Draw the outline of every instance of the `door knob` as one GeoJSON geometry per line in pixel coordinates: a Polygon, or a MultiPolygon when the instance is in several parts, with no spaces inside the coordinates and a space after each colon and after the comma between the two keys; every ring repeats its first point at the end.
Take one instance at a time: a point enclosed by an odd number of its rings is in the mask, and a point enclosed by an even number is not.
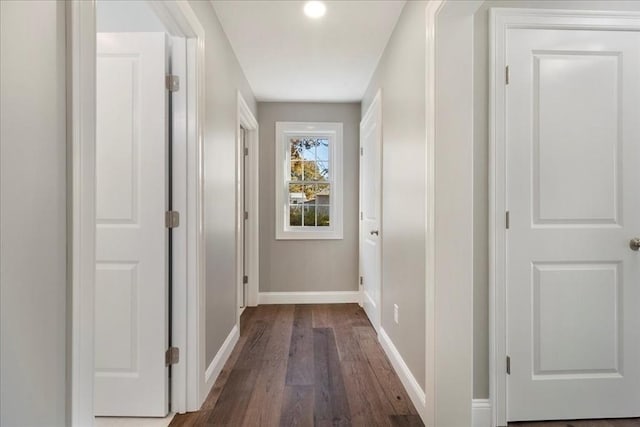
{"type": "MultiPolygon", "coordinates": [[[[378,236],[379,235],[379,231],[377,230],[372,230],[374,231],[370,231],[370,235],[374,235],[378,236]]],[[[634,249],[637,250],[639,249],[634,249]]]]}
{"type": "Polygon", "coordinates": [[[629,245],[631,249],[635,251],[639,251],[640,249],[640,238],[633,238],[632,240],[631,238],[629,245]]]}

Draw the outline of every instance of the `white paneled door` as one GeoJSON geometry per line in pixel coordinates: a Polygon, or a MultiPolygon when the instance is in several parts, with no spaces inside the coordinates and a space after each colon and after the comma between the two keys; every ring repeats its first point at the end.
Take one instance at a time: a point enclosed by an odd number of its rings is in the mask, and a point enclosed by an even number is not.
{"type": "Polygon", "coordinates": [[[167,97],[165,82],[168,52],[165,35],[160,33],[100,33],[97,38],[97,227],[95,322],[95,416],[165,416],[168,411],[168,371],[165,365],[165,353],[168,342],[168,290],[167,230],[164,225],[167,202],[167,97]]]}
{"type": "Polygon", "coordinates": [[[532,420],[627,417],[640,416],[640,253],[632,248],[631,240],[640,236],[640,34],[626,31],[527,29],[508,29],[507,34],[507,58],[509,81],[506,87],[507,201],[509,224],[507,234],[507,344],[511,373],[507,378],[508,420],[532,420]]]}
{"type": "Polygon", "coordinates": [[[359,242],[360,250],[360,260],[361,288],[363,296],[363,307],[371,322],[378,332],[381,321],[381,201],[381,165],[382,133],[381,126],[382,114],[381,97],[379,92],[361,121],[360,128],[360,236],[359,242]]]}

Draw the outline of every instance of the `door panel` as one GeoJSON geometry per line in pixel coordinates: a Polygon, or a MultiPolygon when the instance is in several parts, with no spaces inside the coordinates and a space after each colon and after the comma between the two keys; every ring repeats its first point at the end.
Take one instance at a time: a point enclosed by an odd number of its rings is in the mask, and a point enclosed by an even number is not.
{"type": "Polygon", "coordinates": [[[361,212],[360,231],[360,270],[362,279],[363,307],[375,329],[379,330],[381,319],[381,224],[381,129],[381,99],[379,94],[374,100],[360,125],[361,152],[360,161],[360,208],[361,212]]]}
{"type": "Polygon", "coordinates": [[[163,355],[168,346],[167,273],[167,231],[163,222],[167,203],[167,135],[165,78],[168,51],[165,34],[127,34],[105,33],[97,37],[97,126],[96,143],[97,203],[95,333],[95,414],[103,416],[165,416],[168,411],[168,374],[163,355]]]}
{"type": "Polygon", "coordinates": [[[640,35],[632,32],[512,29],[507,32],[507,61],[511,78],[506,92],[507,114],[507,205],[510,212],[510,226],[507,232],[507,347],[511,360],[511,373],[507,381],[508,420],[526,420],[632,417],[640,414],[640,337],[636,331],[640,321],[640,255],[629,248],[629,239],[640,234],[640,120],[640,35]]]}
{"type": "Polygon", "coordinates": [[[618,110],[622,86],[619,80],[620,56],[609,52],[587,54],[583,52],[533,52],[534,69],[533,74],[533,174],[534,224],[616,224],[619,198],[619,179],[617,167],[620,150],[618,110]]]}
{"type": "Polygon", "coordinates": [[[593,375],[614,373],[618,371],[619,342],[618,338],[619,328],[618,322],[620,297],[618,263],[601,264],[589,263],[545,263],[533,262],[533,374],[535,379],[542,376],[593,375]],[[575,299],[579,295],[580,299],[578,304],[575,299]]]}

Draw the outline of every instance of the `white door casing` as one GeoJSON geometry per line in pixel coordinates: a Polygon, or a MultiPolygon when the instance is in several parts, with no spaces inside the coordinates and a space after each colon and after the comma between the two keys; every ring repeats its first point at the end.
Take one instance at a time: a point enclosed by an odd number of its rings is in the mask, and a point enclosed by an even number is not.
{"type": "Polygon", "coordinates": [[[506,351],[510,358],[510,374],[507,378],[507,420],[526,420],[631,417],[640,415],[640,342],[636,325],[640,324],[640,254],[629,249],[629,240],[640,235],[640,143],[640,32],[625,31],[513,28],[506,31],[506,62],[509,80],[505,90],[506,208],[509,212],[509,227],[506,231],[506,351]]]}
{"type": "Polygon", "coordinates": [[[162,33],[100,33],[97,38],[97,119],[96,148],[97,204],[95,324],[95,414],[106,416],[165,416],[168,411],[168,377],[164,356],[168,345],[167,232],[165,225],[166,198],[168,186],[167,161],[168,140],[166,75],[168,52],[166,35],[162,33]]]}
{"type": "MultiPolygon", "coordinates": [[[[236,151],[237,159],[236,208],[237,234],[236,238],[237,298],[239,307],[246,306],[254,306],[258,305],[259,281],[259,176],[258,123],[251,110],[239,90],[237,96],[237,120],[236,151]],[[245,273],[248,280],[248,284],[243,284],[245,273]],[[244,211],[248,212],[248,217],[245,221],[244,211]],[[244,154],[246,148],[248,154],[244,154]]],[[[238,321],[243,308],[238,308],[238,321]]]]}
{"type": "Polygon", "coordinates": [[[361,290],[363,295],[363,307],[375,329],[379,331],[381,323],[381,251],[382,247],[381,212],[381,187],[382,115],[381,92],[379,91],[362,120],[360,126],[360,228],[359,233],[361,290]]]}

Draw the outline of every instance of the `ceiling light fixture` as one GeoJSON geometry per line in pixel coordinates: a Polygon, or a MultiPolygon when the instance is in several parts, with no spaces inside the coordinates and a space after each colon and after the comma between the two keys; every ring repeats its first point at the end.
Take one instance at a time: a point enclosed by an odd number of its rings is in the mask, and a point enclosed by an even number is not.
{"type": "Polygon", "coordinates": [[[320,1],[308,1],[304,7],[304,12],[309,18],[317,19],[325,15],[326,11],[326,7],[324,3],[320,1]]]}

